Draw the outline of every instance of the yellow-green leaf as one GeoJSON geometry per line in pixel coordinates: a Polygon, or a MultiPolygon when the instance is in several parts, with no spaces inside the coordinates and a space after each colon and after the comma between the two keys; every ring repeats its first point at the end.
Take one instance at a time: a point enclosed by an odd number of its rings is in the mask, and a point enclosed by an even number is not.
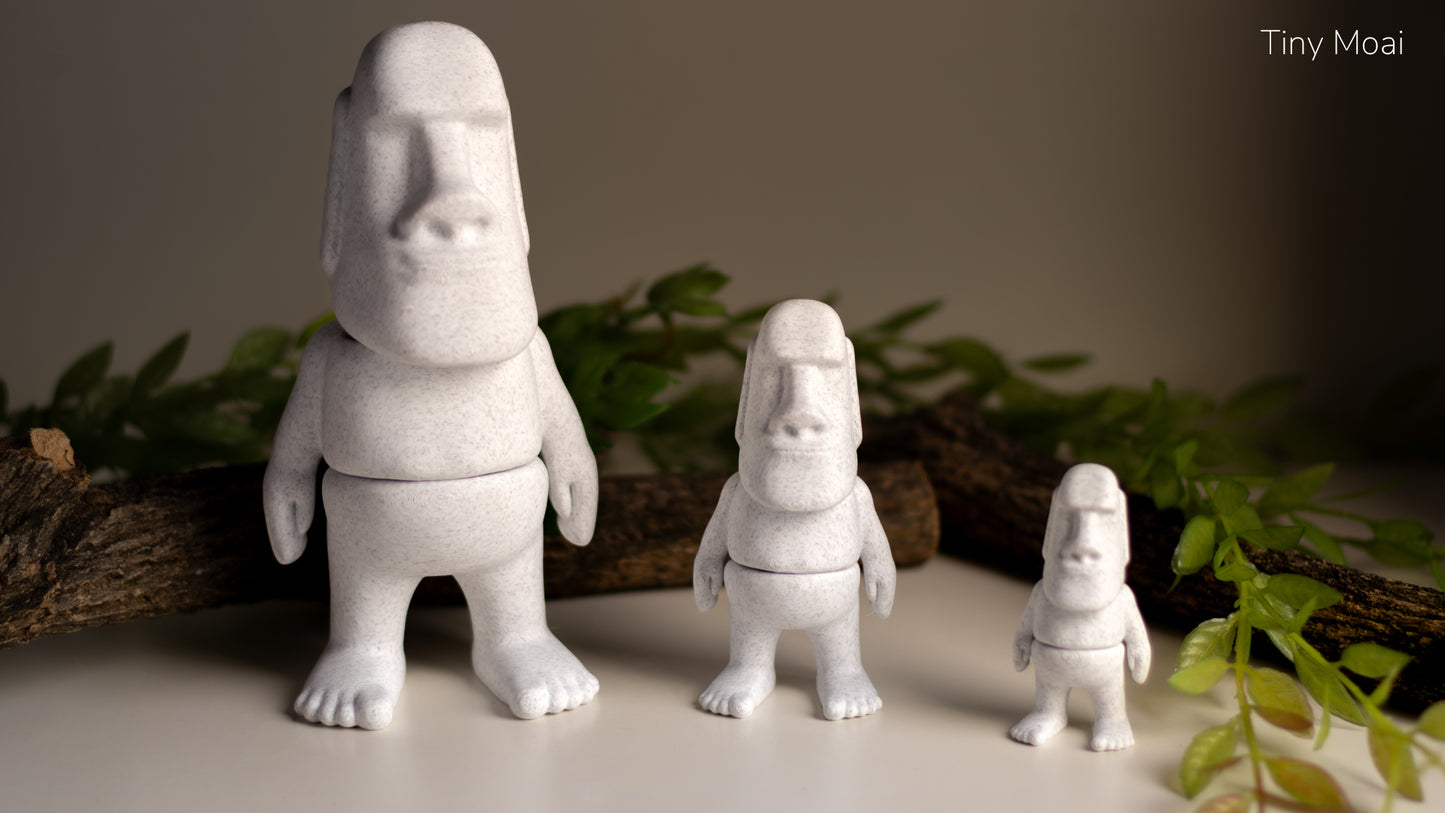
{"type": "Polygon", "coordinates": [[[1290,676],[1277,670],[1262,667],[1251,670],[1248,676],[1247,689],[1256,711],[1268,722],[1296,734],[1308,735],[1313,729],[1313,712],[1303,692],[1290,676]]]}
{"type": "Polygon", "coordinates": [[[1191,518],[1185,526],[1178,544],[1174,552],[1171,564],[1173,571],[1178,575],[1191,575],[1212,561],[1215,550],[1215,520],[1211,517],[1201,515],[1191,518]]]}
{"type": "Polygon", "coordinates": [[[1342,652],[1341,665],[1362,676],[1373,678],[1384,678],[1399,671],[1411,660],[1410,656],[1372,642],[1359,642],[1348,647],[1342,652]]]}
{"type": "Polygon", "coordinates": [[[1383,723],[1372,721],[1369,728],[1368,737],[1369,750],[1375,766],[1387,785],[1403,796],[1420,802],[1423,798],[1417,770],[1411,754],[1409,739],[1388,728],[1383,723]]]}
{"type": "Polygon", "coordinates": [[[1271,775],[1280,787],[1300,802],[1320,810],[1349,810],[1349,805],[1341,788],[1327,772],[1312,763],[1288,757],[1266,758],[1265,763],[1271,775]]]}
{"type": "Polygon", "coordinates": [[[1168,679],[1168,683],[1178,690],[1190,694],[1200,694],[1213,687],[1231,666],[1224,658],[1216,655],[1206,657],[1187,668],[1178,670],[1168,679]]]}
{"type": "Polygon", "coordinates": [[[1180,777],[1185,797],[1192,798],[1199,794],[1223,767],[1233,754],[1237,739],[1236,727],[1232,723],[1208,729],[1195,736],[1185,751],[1180,766],[1180,777]]]}
{"type": "Polygon", "coordinates": [[[1359,725],[1366,725],[1366,720],[1358,705],[1349,695],[1337,676],[1327,667],[1306,656],[1297,656],[1294,661],[1296,671],[1305,687],[1327,714],[1334,714],[1349,722],[1359,725]]]}
{"type": "Polygon", "coordinates": [[[1230,651],[1233,640],[1234,622],[1232,618],[1208,619],[1200,624],[1186,636],[1180,647],[1176,664],[1176,669],[1185,669],[1210,656],[1225,657],[1230,651]]]}
{"type": "Polygon", "coordinates": [[[1431,705],[1420,715],[1417,726],[1420,732],[1436,740],[1445,741],[1445,701],[1440,701],[1431,705]]]}

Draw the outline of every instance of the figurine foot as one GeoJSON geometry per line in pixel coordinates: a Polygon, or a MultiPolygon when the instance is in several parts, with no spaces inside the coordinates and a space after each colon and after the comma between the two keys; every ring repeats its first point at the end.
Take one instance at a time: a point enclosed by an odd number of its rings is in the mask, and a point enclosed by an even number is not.
{"type": "Polygon", "coordinates": [[[294,704],[295,712],[306,720],[329,726],[356,727],[373,730],[381,729],[389,724],[404,680],[406,660],[400,652],[381,654],[352,650],[332,650],[329,646],[316,664],[294,704]]]}
{"type": "Polygon", "coordinates": [[[590,702],[598,693],[599,681],[548,630],[541,635],[521,641],[511,640],[496,644],[478,643],[474,646],[473,661],[474,670],[483,683],[509,707],[514,715],[522,719],[534,719],[550,713],[559,713],[590,702]]]}
{"type": "Polygon", "coordinates": [[[1130,725],[1125,718],[1108,718],[1095,721],[1090,748],[1096,751],[1107,751],[1125,749],[1134,746],[1134,739],[1130,725]]]}
{"type": "Polygon", "coordinates": [[[879,710],[882,706],[882,701],[866,673],[860,669],[856,671],[823,673],[818,677],[818,691],[825,719],[834,720],[865,716],[879,710]]]}
{"type": "Polygon", "coordinates": [[[1031,745],[1039,745],[1056,735],[1066,726],[1067,721],[1065,715],[1037,711],[1030,714],[1014,725],[1010,731],[1010,736],[1017,741],[1031,745]]]}
{"type": "Polygon", "coordinates": [[[747,717],[770,694],[775,684],[775,672],[771,667],[740,665],[728,665],[699,697],[700,706],[712,713],[740,718],[747,717]]]}

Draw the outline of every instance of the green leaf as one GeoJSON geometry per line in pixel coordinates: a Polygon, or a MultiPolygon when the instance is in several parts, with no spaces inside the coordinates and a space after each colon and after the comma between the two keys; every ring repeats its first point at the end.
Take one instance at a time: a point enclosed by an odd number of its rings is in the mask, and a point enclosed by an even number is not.
{"type": "Polygon", "coordinates": [[[1233,533],[1238,534],[1251,530],[1256,530],[1264,527],[1259,517],[1252,507],[1246,504],[1241,506],[1226,518],[1226,525],[1233,533]]]}
{"type": "Polygon", "coordinates": [[[1215,549],[1215,533],[1216,521],[1211,517],[1199,515],[1190,519],[1186,524],[1172,558],[1171,565],[1174,573],[1181,576],[1190,575],[1198,571],[1213,560],[1215,549]]]}
{"type": "Polygon", "coordinates": [[[1194,457],[1200,446],[1198,439],[1190,439],[1177,446],[1173,453],[1174,468],[1182,475],[1188,477],[1198,474],[1198,468],[1194,463],[1194,457]]]}
{"type": "Polygon", "coordinates": [[[1244,531],[1239,535],[1242,539],[1257,547],[1269,550],[1292,550],[1299,547],[1299,541],[1304,532],[1304,528],[1299,526],[1276,526],[1244,531]]]}
{"type": "Polygon", "coordinates": [[[1199,808],[1195,813],[1246,813],[1253,804],[1253,797],[1243,793],[1231,793],[1216,797],[1208,801],[1199,808]]]}
{"type": "Polygon", "coordinates": [[[1183,497],[1183,488],[1177,472],[1170,460],[1159,460],[1150,472],[1150,495],[1158,508],[1163,509],[1174,507],[1180,503],[1183,497]]]}
{"type": "Polygon", "coordinates": [[[1411,656],[1388,648],[1373,642],[1361,642],[1350,645],[1343,651],[1340,663],[1344,667],[1360,675],[1371,678],[1382,679],[1397,673],[1410,662],[1411,656]]]}
{"type": "Polygon", "coordinates": [[[167,382],[180,364],[188,345],[189,331],[184,331],[167,343],[143,364],[136,376],[132,391],[132,397],[138,398],[149,394],[167,382]]]}
{"type": "Polygon", "coordinates": [[[293,340],[289,332],[278,328],[260,328],[249,332],[242,336],[233,347],[222,373],[229,373],[268,370],[280,363],[292,345],[293,340]]]}
{"type": "Polygon", "coordinates": [[[1334,464],[1328,463],[1311,467],[1295,474],[1280,479],[1265,490],[1258,503],[1258,511],[1261,516],[1268,518],[1305,506],[1326,484],[1334,472],[1334,464]]]}
{"type": "Polygon", "coordinates": [[[1225,418],[1236,421],[1257,420],[1281,412],[1297,398],[1304,383],[1299,376],[1282,376],[1256,381],[1246,385],[1227,398],[1222,409],[1225,418]]]}
{"type": "Polygon", "coordinates": [[[1306,521],[1302,523],[1305,529],[1304,537],[1310,541],[1322,557],[1337,564],[1348,564],[1341,545],[1335,537],[1312,523],[1306,521]]]}
{"type": "Polygon", "coordinates": [[[172,417],[172,426],[179,432],[192,439],[228,446],[234,446],[258,441],[256,433],[250,426],[228,415],[214,412],[207,412],[176,415],[172,417]]]}
{"type": "Polygon", "coordinates": [[[1176,669],[1185,669],[1211,656],[1225,658],[1232,649],[1235,627],[1233,616],[1229,618],[1217,618],[1204,621],[1186,635],[1180,647],[1176,663],[1176,669]]]}
{"type": "Polygon", "coordinates": [[[729,280],[728,276],[703,263],[666,276],[660,279],[649,288],[646,295],[647,301],[660,312],[676,312],[696,316],[726,316],[726,309],[722,304],[711,299],[712,295],[725,286],[729,280]]]}
{"type": "Polygon", "coordinates": [[[1434,739],[1445,742],[1445,701],[1438,701],[1430,706],[1420,715],[1417,725],[1417,730],[1434,739]]]}
{"type": "Polygon", "coordinates": [[[1258,570],[1247,562],[1232,562],[1215,570],[1216,580],[1236,583],[1250,581],[1259,574],[1258,570]]]}
{"type": "Polygon", "coordinates": [[[1341,788],[1329,774],[1317,765],[1302,760],[1286,757],[1277,757],[1264,759],[1271,776],[1280,787],[1300,802],[1317,810],[1349,810],[1349,805],[1341,788]]]}
{"type": "Polygon", "coordinates": [[[1295,657],[1294,663],[1296,672],[1305,688],[1328,714],[1332,714],[1357,725],[1365,725],[1366,720],[1358,705],[1351,697],[1337,675],[1328,667],[1320,664],[1310,656],[1295,657]]]}
{"type": "Polygon", "coordinates": [[[940,299],[905,308],[890,315],[865,329],[890,334],[896,334],[908,327],[937,311],[943,304],[943,300],[940,299]]]}
{"type": "Polygon", "coordinates": [[[1038,372],[1051,373],[1068,371],[1079,367],[1089,362],[1090,356],[1086,354],[1073,353],[1075,354],[1055,354],[1036,357],[1023,361],[1022,365],[1026,368],[1038,372]]]}
{"type": "Polygon", "coordinates": [[[1385,722],[1372,719],[1369,726],[1368,743],[1372,760],[1377,770],[1389,787],[1409,799],[1422,802],[1423,798],[1416,766],[1411,755],[1409,739],[1392,730],[1385,722]]]}
{"type": "Polygon", "coordinates": [[[984,343],[969,338],[951,338],[925,346],[924,351],[955,368],[972,374],[975,384],[991,389],[1008,377],[1009,371],[1001,356],[984,343]]]}
{"type": "Polygon", "coordinates": [[[1296,734],[1307,735],[1313,730],[1313,713],[1304,694],[1294,680],[1284,673],[1270,668],[1261,667],[1250,670],[1246,684],[1249,696],[1254,702],[1256,711],[1267,721],[1276,726],[1296,734]]]}
{"type": "Polygon", "coordinates": [[[1186,668],[1178,670],[1168,679],[1168,683],[1176,689],[1187,694],[1201,694],[1213,687],[1226,672],[1231,668],[1231,664],[1222,657],[1216,656],[1208,656],[1186,668]]]}
{"type": "Polygon", "coordinates": [[[1339,602],[1344,597],[1338,591],[1314,579],[1299,574],[1285,573],[1271,576],[1266,588],[1269,595],[1274,596],[1295,610],[1305,607],[1307,603],[1313,602],[1312,609],[1324,608],[1339,602]]]}
{"type": "Polygon", "coordinates": [[[1217,485],[1211,500],[1215,513],[1221,516],[1229,516],[1245,505],[1249,497],[1249,489],[1237,481],[1230,479],[1223,479],[1217,485]]]}
{"type": "Polygon", "coordinates": [[[1183,792],[1187,798],[1194,798],[1204,789],[1233,754],[1237,739],[1236,726],[1232,723],[1207,729],[1194,737],[1185,751],[1180,764],[1180,775],[1183,792]]]}
{"type": "Polygon", "coordinates": [[[111,362],[113,351],[113,342],[107,341],[87,352],[69,366],[62,374],[56,386],[52,401],[55,405],[70,397],[79,396],[95,387],[103,380],[111,362]]]}

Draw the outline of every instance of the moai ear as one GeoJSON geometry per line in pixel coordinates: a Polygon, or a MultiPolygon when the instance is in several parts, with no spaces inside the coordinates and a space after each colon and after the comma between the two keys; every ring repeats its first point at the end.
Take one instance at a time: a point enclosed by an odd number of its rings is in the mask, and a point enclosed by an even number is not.
{"type": "Polygon", "coordinates": [[[522,189],[518,167],[514,133],[509,119],[508,126],[508,145],[510,154],[514,204],[524,246],[524,254],[530,254],[530,236],[523,204],[522,189]]]}
{"type": "Polygon", "coordinates": [[[754,352],[756,343],[756,336],[749,343],[745,358],[745,363],[735,425],[735,439],[741,448],[743,440],[745,418],[753,367],[754,352]]]}
{"type": "Polygon", "coordinates": [[[860,397],[857,382],[856,363],[854,346],[851,340],[845,338],[844,341],[847,347],[847,379],[849,383],[848,392],[851,403],[852,437],[855,448],[861,445],[862,434],[860,397]]]}
{"type": "Polygon", "coordinates": [[[1066,532],[1066,510],[1057,488],[1051,498],[1042,548],[1042,555],[1045,560],[1050,559],[1055,554],[1060,541],[1060,537],[1066,532]]]}
{"type": "Polygon", "coordinates": [[[335,102],[333,110],[333,124],[324,203],[320,253],[322,268],[329,279],[338,268],[342,236],[342,206],[343,178],[350,164],[349,147],[349,114],[352,89],[348,87],[340,92],[335,102]]]}

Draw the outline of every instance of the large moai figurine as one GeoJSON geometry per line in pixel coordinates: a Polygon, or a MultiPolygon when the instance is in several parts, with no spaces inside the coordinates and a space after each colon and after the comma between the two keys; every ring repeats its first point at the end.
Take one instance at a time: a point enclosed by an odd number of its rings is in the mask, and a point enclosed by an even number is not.
{"type": "Polygon", "coordinates": [[[896,574],[890,549],[867,487],[856,475],[861,423],[853,348],[836,313],[824,303],[790,299],[770,309],[748,351],[735,434],[740,450],[739,472],[726,482],[694,563],[694,593],[700,611],[714,607],[722,587],[727,587],[731,628],[730,662],[700,697],[702,707],[717,714],[746,717],[768,696],[775,684],[775,651],[782,630],[804,630],[814,647],[817,665],[817,688],[824,716],[832,720],[867,715],[881,708],[881,700],[862,665],[859,641],[859,572],[875,616],[887,618],[893,602],[896,574]]]}
{"type": "Polygon", "coordinates": [[[1098,464],[1079,464],[1069,469],[1052,498],[1043,547],[1043,578],[1034,588],[1014,638],[1013,659],[1016,670],[1023,671],[1033,662],[1036,679],[1036,709],[1013,727],[1009,735],[1021,742],[1037,746],[1067,726],[1066,705],[1071,688],[1078,687],[1090,694],[1095,716],[1091,748],[1100,751],[1126,749],[1135,743],[1125,708],[1125,666],[1139,684],[1146,680],[1152,655],[1147,633],[1132,590],[1124,584],[1129,554],[1128,519],[1125,496],[1111,470],[1098,464]]]}
{"type": "Polygon", "coordinates": [[[564,537],[581,546],[591,540],[597,507],[597,470],[576,410],[539,328],[527,261],[529,247],[508,104],[496,63],[485,45],[466,28],[429,21],[387,29],[365,46],[352,82],[336,100],[320,252],[337,319],[315,333],[303,352],[297,381],[280,424],[263,488],[268,531],[277,560],[289,564],[302,554],[313,512],[316,467],[327,462],[321,493],[328,519],[331,637],[295,703],[296,713],[315,723],[376,729],[388,725],[404,680],[403,629],[410,597],[423,576],[454,575],[466,595],[474,631],[472,662],[478,676],[518,717],[531,718],[576,707],[594,698],[598,680],[548,631],[542,579],[542,524],[549,493],[564,537]]]}

